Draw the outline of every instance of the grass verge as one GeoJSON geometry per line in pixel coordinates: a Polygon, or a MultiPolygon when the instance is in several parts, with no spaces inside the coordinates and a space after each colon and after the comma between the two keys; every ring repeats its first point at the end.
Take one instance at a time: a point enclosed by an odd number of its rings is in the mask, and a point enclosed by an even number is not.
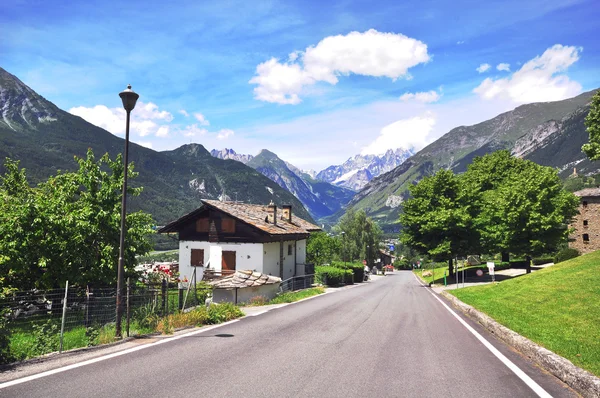
{"type": "Polygon", "coordinates": [[[448,291],[459,299],[492,317],[498,322],[542,346],[568,359],[576,365],[600,376],[600,273],[597,268],[600,261],[600,250],[553,266],[528,275],[494,284],[448,291]]]}

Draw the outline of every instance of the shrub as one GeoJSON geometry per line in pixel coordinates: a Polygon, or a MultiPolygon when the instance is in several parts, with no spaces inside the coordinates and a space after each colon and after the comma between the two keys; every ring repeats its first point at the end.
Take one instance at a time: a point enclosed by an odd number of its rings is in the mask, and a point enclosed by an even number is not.
{"type": "Polygon", "coordinates": [[[558,263],[580,256],[580,254],[578,250],[573,248],[564,248],[557,253],[554,259],[554,264],[558,263]]]}
{"type": "Polygon", "coordinates": [[[47,322],[41,324],[32,326],[34,337],[35,335],[34,351],[36,355],[40,355],[59,350],[60,334],[58,326],[50,320],[45,321],[47,322]]]}
{"type": "Polygon", "coordinates": [[[157,313],[157,308],[156,302],[152,302],[144,305],[138,308],[134,312],[133,317],[140,327],[145,328],[155,329],[160,319],[159,315],[157,313]]]}
{"type": "Polygon", "coordinates": [[[5,316],[4,311],[0,311],[0,364],[4,364],[9,363],[14,360],[13,356],[10,350],[10,339],[11,335],[8,323],[8,318],[5,316]]]}
{"type": "Polygon", "coordinates": [[[541,265],[550,263],[554,262],[554,258],[552,257],[540,257],[538,258],[534,258],[532,261],[533,265],[541,265]]]}
{"type": "Polygon", "coordinates": [[[232,303],[222,303],[211,305],[208,309],[208,323],[212,324],[216,324],[232,320],[243,316],[243,312],[237,306],[232,303]]]}
{"type": "Polygon", "coordinates": [[[316,266],[315,269],[315,273],[318,281],[324,284],[331,286],[335,286],[341,284],[343,280],[344,276],[344,270],[333,266],[316,266]]]}

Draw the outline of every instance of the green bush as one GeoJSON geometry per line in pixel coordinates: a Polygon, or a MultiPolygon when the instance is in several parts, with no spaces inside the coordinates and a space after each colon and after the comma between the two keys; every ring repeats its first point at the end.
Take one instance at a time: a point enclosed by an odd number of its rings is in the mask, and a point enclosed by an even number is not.
{"type": "Polygon", "coordinates": [[[243,312],[237,306],[232,303],[222,303],[211,305],[208,310],[208,323],[212,324],[216,324],[232,320],[243,316],[243,312]]]}
{"type": "Polygon", "coordinates": [[[0,311],[0,364],[4,364],[9,363],[14,360],[13,356],[10,349],[10,339],[11,335],[7,317],[5,315],[4,311],[0,311]]]}
{"type": "Polygon", "coordinates": [[[35,356],[42,355],[47,353],[56,351],[59,349],[60,337],[59,327],[51,320],[47,320],[45,323],[32,326],[33,334],[35,337],[33,351],[34,349],[35,356]]]}
{"type": "Polygon", "coordinates": [[[315,272],[318,282],[331,286],[335,286],[341,284],[344,279],[344,270],[333,266],[315,266],[315,272]]]}
{"type": "Polygon", "coordinates": [[[557,253],[554,259],[554,264],[558,263],[580,256],[580,254],[578,250],[573,248],[564,248],[557,253]]]}
{"type": "Polygon", "coordinates": [[[353,279],[350,277],[346,276],[344,280],[346,284],[358,283],[363,282],[364,278],[364,265],[357,263],[352,263],[334,262],[332,265],[337,268],[339,268],[343,270],[347,270],[351,271],[353,275],[353,279]]]}

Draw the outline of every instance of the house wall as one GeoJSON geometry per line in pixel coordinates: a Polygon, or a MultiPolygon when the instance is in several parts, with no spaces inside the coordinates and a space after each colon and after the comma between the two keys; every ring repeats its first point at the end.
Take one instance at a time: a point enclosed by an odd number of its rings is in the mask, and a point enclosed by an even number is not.
{"type": "Polygon", "coordinates": [[[263,273],[275,276],[279,276],[279,264],[280,246],[280,242],[270,242],[264,244],[263,249],[263,273]]]}
{"type": "MultiPolygon", "coordinates": [[[[237,289],[237,303],[249,302],[253,297],[262,296],[267,299],[271,299],[275,297],[279,289],[279,283],[274,284],[260,286],[243,288],[237,289]]],[[[213,302],[217,303],[224,302],[229,302],[236,303],[236,289],[227,290],[229,289],[213,289],[213,302]]]]}
{"type": "Polygon", "coordinates": [[[181,279],[187,278],[191,280],[194,268],[196,268],[197,274],[197,280],[201,280],[205,267],[191,267],[191,249],[204,249],[205,262],[210,259],[209,268],[217,271],[221,271],[222,261],[222,251],[236,251],[236,269],[241,270],[254,270],[258,272],[264,272],[262,268],[263,262],[263,244],[259,243],[228,243],[197,241],[180,241],[179,252],[179,269],[181,279]]]}
{"type": "Polygon", "coordinates": [[[569,236],[569,247],[577,249],[582,254],[588,253],[593,251],[600,250],[600,197],[583,197],[580,199],[579,214],[574,217],[570,227],[576,230],[569,236]],[[583,237],[584,233],[588,235],[589,241],[584,241],[583,237]],[[587,206],[583,206],[583,201],[587,201],[587,206]],[[584,225],[584,220],[587,220],[587,226],[584,225]]]}
{"type": "Polygon", "coordinates": [[[300,276],[305,275],[306,252],[307,241],[306,239],[300,240],[296,242],[296,276],[300,276]]]}
{"type": "MultiPolygon", "coordinates": [[[[296,268],[296,275],[304,275],[304,265],[306,261],[306,240],[294,241],[283,241],[283,275],[279,275],[280,271],[280,242],[256,243],[231,243],[199,241],[180,241],[179,252],[179,260],[180,278],[191,280],[194,268],[190,266],[192,249],[204,249],[205,262],[210,260],[209,268],[221,272],[222,251],[236,251],[236,270],[252,270],[270,275],[282,277],[283,281],[294,276],[294,268],[296,268]],[[288,256],[288,245],[292,245],[292,254],[288,256]]],[[[197,267],[197,280],[201,280],[205,267],[197,267]]]]}

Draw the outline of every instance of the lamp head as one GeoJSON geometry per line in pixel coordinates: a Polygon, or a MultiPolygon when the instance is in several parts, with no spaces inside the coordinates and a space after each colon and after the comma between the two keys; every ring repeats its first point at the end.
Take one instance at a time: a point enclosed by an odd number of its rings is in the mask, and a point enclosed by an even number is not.
{"type": "Polygon", "coordinates": [[[131,85],[129,84],[125,90],[120,93],[119,94],[119,95],[122,100],[124,109],[128,112],[129,112],[134,109],[138,98],[140,96],[131,89],[131,85]]]}

